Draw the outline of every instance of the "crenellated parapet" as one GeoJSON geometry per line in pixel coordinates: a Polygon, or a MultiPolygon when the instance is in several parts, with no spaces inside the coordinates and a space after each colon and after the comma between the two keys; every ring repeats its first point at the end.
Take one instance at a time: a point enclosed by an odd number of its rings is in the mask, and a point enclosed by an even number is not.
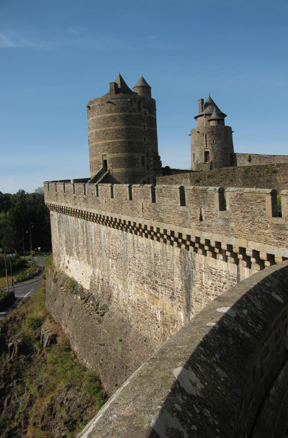
{"type": "Polygon", "coordinates": [[[98,185],[66,182],[45,182],[45,201],[50,210],[59,212],[147,238],[220,260],[234,264],[240,264],[246,268],[259,270],[288,258],[288,191],[281,191],[282,218],[277,210],[276,191],[269,189],[251,189],[235,188],[199,187],[103,184],[98,185]]]}

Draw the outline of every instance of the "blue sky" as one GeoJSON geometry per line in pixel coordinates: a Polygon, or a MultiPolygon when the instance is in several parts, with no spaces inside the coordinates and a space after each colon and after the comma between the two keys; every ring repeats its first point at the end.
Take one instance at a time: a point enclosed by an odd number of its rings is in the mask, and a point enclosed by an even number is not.
{"type": "Polygon", "coordinates": [[[134,87],[141,73],[152,88],[152,96],[156,99],[159,149],[163,165],[182,168],[190,168],[190,130],[196,126],[194,118],[198,111],[198,98],[207,98],[208,92],[227,117],[225,122],[234,130],[234,148],[236,152],[287,154],[287,123],[286,102],[288,98],[287,76],[288,64],[287,50],[288,0],[183,0],[107,1],[89,0],[0,0],[0,191],[14,193],[19,189],[32,192],[46,180],[89,177],[89,165],[86,105],[88,100],[105,94],[119,71],[130,88],[134,87]]]}

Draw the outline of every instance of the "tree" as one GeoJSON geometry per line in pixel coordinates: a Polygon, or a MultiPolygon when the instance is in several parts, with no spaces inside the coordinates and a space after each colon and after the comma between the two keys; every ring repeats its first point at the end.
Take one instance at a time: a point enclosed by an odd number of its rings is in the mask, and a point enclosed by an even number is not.
{"type": "Polygon", "coordinates": [[[22,254],[24,244],[25,250],[30,250],[30,243],[33,247],[41,247],[42,251],[47,251],[51,250],[51,242],[50,219],[49,211],[44,202],[44,196],[43,189],[37,188],[34,193],[28,194],[24,190],[20,190],[14,195],[0,193],[0,244],[7,253],[16,250],[22,254]]]}

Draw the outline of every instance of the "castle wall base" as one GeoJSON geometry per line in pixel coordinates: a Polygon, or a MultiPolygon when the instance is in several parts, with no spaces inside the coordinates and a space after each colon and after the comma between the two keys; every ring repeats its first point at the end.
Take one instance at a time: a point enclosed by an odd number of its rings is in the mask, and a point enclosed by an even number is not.
{"type": "Polygon", "coordinates": [[[89,369],[94,370],[99,376],[104,388],[108,395],[112,395],[138,367],[154,353],[155,348],[148,338],[130,324],[126,314],[100,297],[96,290],[86,290],[80,285],[59,271],[55,271],[46,275],[46,305],[55,321],[59,323],[69,338],[72,347],[81,363],[89,369]]]}

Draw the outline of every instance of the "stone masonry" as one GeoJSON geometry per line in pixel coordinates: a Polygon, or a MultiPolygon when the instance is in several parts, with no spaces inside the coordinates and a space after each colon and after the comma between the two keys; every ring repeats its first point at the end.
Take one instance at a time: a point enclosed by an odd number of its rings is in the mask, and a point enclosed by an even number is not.
{"type": "Polygon", "coordinates": [[[161,163],[158,151],[156,116],[156,102],[151,96],[151,88],[141,75],[132,92],[119,73],[115,82],[111,82],[109,92],[102,97],[90,100],[87,104],[90,167],[91,179],[100,173],[101,178],[105,172],[109,172],[108,181],[119,183],[152,183],[156,174],[160,171],[161,163]]]}
{"type": "Polygon", "coordinates": [[[112,301],[125,310],[131,323],[151,340],[155,346],[159,345],[202,309],[206,304],[227,289],[257,271],[288,258],[287,239],[288,192],[282,191],[282,217],[276,217],[274,190],[256,189],[228,189],[193,187],[105,184],[45,183],[45,202],[51,212],[52,241],[55,266],[73,278],[88,290],[97,287],[104,299],[112,301]]]}

